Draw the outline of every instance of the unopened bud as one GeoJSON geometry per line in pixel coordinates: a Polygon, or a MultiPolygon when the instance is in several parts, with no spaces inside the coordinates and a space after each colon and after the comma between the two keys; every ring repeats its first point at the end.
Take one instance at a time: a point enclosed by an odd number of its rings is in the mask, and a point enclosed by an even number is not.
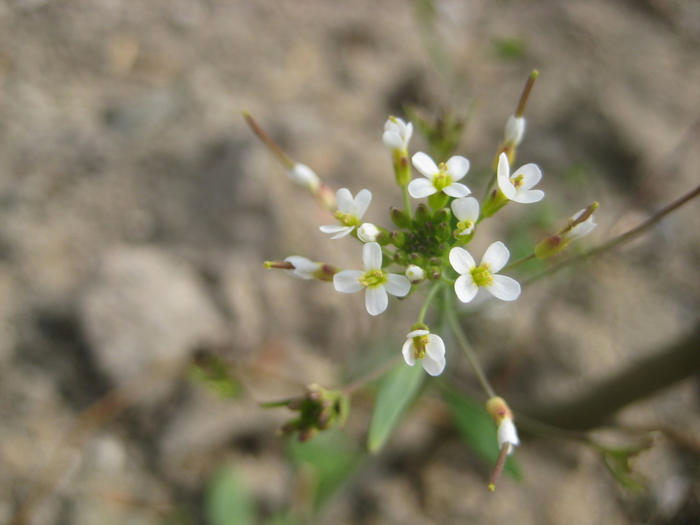
{"type": "Polygon", "coordinates": [[[426,276],[426,272],[420,267],[416,265],[412,264],[407,267],[405,274],[406,276],[413,285],[419,284],[425,280],[426,276]]]}

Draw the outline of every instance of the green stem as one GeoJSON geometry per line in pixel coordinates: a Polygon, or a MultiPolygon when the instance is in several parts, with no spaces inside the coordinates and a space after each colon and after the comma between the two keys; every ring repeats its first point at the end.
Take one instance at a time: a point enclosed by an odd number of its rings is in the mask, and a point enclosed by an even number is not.
{"type": "Polygon", "coordinates": [[[453,302],[446,299],[445,310],[448,321],[456,338],[467,358],[473,368],[482,387],[490,398],[495,397],[496,393],[487,378],[483,370],[473,349],[469,343],[460,325],[455,312],[455,307],[453,302]]]}
{"type": "Polygon", "coordinates": [[[410,219],[412,219],[413,218],[411,206],[410,201],[410,196],[407,189],[407,186],[401,186],[402,190],[406,212],[410,219]]]}
{"type": "Polygon", "coordinates": [[[425,299],[424,303],[420,311],[418,318],[417,323],[422,323],[427,312],[429,306],[436,294],[442,287],[442,283],[439,282],[433,285],[425,299]]]}
{"type": "Polygon", "coordinates": [[[664,207],[638,226],[580,255],[571,257],[526,281],[523,285],[528,285],[542,278],[553,274],[568,266],[582,262],[588,259],[602,254],[618,246],[629,242],[633,240],[650,229],[667,215],[676,210],[700,194],[700,184],[688,193],[664,207]]]}
{"type": "Polygon", "coordinates": [[[500,272],[504,272],[508,270],[512,269],[533,259],[537,256],[535,254],[534,252],[529,255],[522,258],[504,267],[500,272]]]}

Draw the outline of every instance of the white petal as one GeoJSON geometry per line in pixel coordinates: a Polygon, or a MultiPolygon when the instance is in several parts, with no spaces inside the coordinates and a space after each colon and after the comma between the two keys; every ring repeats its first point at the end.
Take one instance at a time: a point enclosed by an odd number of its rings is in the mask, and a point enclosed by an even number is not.
{"type": "Polygon", "coordinates": [[[405,276],[396,274],[387,274],[387,282],[383,285],[388,293],[398,297],[402,297],[406,296],[409,292],[411,287],[411,283],[405,276]]]}
{"type": "Polygon", "coordinates": [[[289,256],[284,261],[289,262],[294,266],[294,270],[287,270],[287,273],[295,277],[308,280],[315,278],[313,274],[320,268],[321,264],[308,260],[310,259],[300,256],[289,256]]]}
{"type": "Polygon", "coordinates": [[[478,291],[478,285],[474,281],[471,274],[463,275],[458,278],[455,283],[455,292],[461,302],[466,303],[470,302],[476,295],[478,291]]]}
{"type": "Polygon", "coordinates": [[[358,194],[354,201],[353,206],[354,209],[352,211],[357,218],[357,219],[361,219],[364,215],[372,199],[372,195],[370,191],[366,189],[362,189],[358,194]]]}
{"type": "Polygon", "coordinates": [[[497,171],[497,180],[498,186],[501,191],[508,199],[512,199],[516,193],[516,189],[510,180],[509,173],[510,173],[509,162],[505,153],[500,153],[497,171]]]}
{"type": "Polygon", "coordinates": [[[404,137],[405,144],[406,146],[412,137],[413,131],[413,126],[411,122],[410,121],[407,125],[406,123],[405,131],[402,132],[402,136],[404,137]]]}
{"type": "Polygon", "coordinates": [[[489,271],[493,274],[501,270],[506,264],[509,258],[509,251],[505,245],[502,242],[498,241],[489,246],[484,255],[480,265],[489,264],[489,271]]]}
{"type": "Polygon", "coordinates": [[[573,227],[571,231],[565,234],[565,238],[569,240],[573,240],[584,236],[589,234],[597,226],[592,220],[592,215],[589,219],[573,227]]]}
{"type": "Polygon", "coordinates": [[[460,221],[470,221],[475,222],[478,220],[479,212],[479,203],[475,198],[471,197],[460,198],[453,201],[451,205],[452,210],[456,218],[460,221]]]}
{"type": "Polygon", "coordinates": [[[360,283],[360,279],[363,277],[364,273],[358,270],[344,270],[337,273],[333,276],[333,282],[335,290],[342,293],[353,293],[359,291],[365,287],[360,283]]]}
{"type": "Polygon", "coordinates": [[[407,334],[406,338],[411,338],[419,336],[426,335],[430,334],[429,330],[424,330],[420,329],[418,330],[414,330],[407,334]]]}
{"type": "Polygon", "coordinates": [[[519,439],[515,425],[511,419],[504,419],[499,426],[497,433],[497,437],[499,445],[499,448],[503,446],[503,444],[508,443],[512,445],[519,445],[519,439]]]}
{"type": "Polygon", "coordinates": [[[514,202],[523,203],[533,203],[542,200],[544,196],[544,192],[540,190],[523,190],[522,186],[512,199],[514,202]]]}
{"type": "Polygon", "coordinates": [[[446,364],[446,360],[444,355],[434,358],[427,355],[421,360],[421,363],[426,372],[432,376],[436,376],[440,375],[443,371],[446,364]]]}
{"type": "Polygon", "coordinates": [[[296,163],[288,173],[291,179],[298,184],[312,189],[317,188],[320,184],[320,179],[310,167],[300,163],[296,163]]]}
{"type": "Polygon", "coordinates": [[[511,115],[507,122],[504,133],[504,142],[517,145],[521,142],[525,132],[526,123],[524,117],[516,117],[515,115],[511,115]]]}
{"type": "Polygon", "coordinates": [[[460,183],[453,183],[443,189],[442,191],[449,196],[457,198],[461,198],[465,197],[471,193],[468,187],[460,183]]]}
{"type": "Polygon", "coordinates": [[[363,265],[365,272],[377,270],[381,270],[382,262],[382,250],[379,244],[374,242],[364,244],[363,249],[363,265]]]}
{"type": "Polygon", "coordinates": [[[460,156],[453,156],[448,160],[446,164],[447,168],[447,174],[451,176],[453,181],[457,181],[463,178],[469,170],[470,165],[469,160],[464,157],[460,156]]]}
{"type": "Polygon", "coordinates": [[[375,316],[380,314],[385,311],[388,305],[388,296],[386,291],[382,285],[371,287],[367,287],[365,295],[365,302],[366,308],[369,314],[375,316]]]}
{"type": "Polygon", "coordinates": [[[348,228],[347,226],[335,224],[336,225],[327,225],[321,226],[319,227],[320,231],[324,232],[325,233],[338,233],[338,232],[346,230],[348,228]]]}
{"type": "Polygon", "coordinates": [[[343,213],[352,213],[353,209],[353,200],[351,192],[346,188],[340,188],[336,193],[336,203],[337,209],[343,213]]]}
{"type": "Polygon", "coordinates": [[[467,274],[477,266],[472,256],[464,248],[456,247],[451,249],[449,256],[449,260],[454,270],[461,274],[467,274]]]}
{"type": "Polygon", "coordinates": [[[501,275],[493,275],[493,284],[483,287],[490,293],[497,298],[506,301],[512,301],[518,298],[521,292],[521,288],[518,282],[509,277],[501,275]]]}
{"type": "Polygon", "coordinates": [[[428,342],[426,346],[426,354],[432,358],[437,359],[445,356],[445,346],[444,342],[441,337],[435,334],[430,334],[428,337],[428,342]]]}
{"type": "Polygon", "coordinates": [[[514,179],[522,174],[522,184],[520,187],[528,190],[535,186],[541,179],[542,175],[541,171],[537,165],[531,163],[521,167],[513,174],[511,178],[514,179]]]}
{"type": "Polygon", "coordinates": [[[426,154],[422,152],[417,152],[412,158],[412,162],[414,166],[419,172],[432,181],[433,178],[439,173],[439,169],[435,162],[426,154]]]}
{"type": "Polygon", "coordinates": [[[421,198],[426,197],[435,193],[438,191],[434,186],[431,180],[424,178],[419,178],[411,181],[408,186],[408,191],[411,197],[416,198],[421,198]]]}
{"type": "Polygon", "coordinates": [[[388,149],[394,150],[398,149],[399,150],[403,149],[403,141],[400,135],[395,131],[384,131],[382,138],[383,142],[388,149]]]}
{"type": "Polygon", "coordinates": [[[406,340],[403,346],[402,351],[405,361],[408,365],[413,366],[415,365],[415,358],[413,340],[410,338],[406,340]]]}

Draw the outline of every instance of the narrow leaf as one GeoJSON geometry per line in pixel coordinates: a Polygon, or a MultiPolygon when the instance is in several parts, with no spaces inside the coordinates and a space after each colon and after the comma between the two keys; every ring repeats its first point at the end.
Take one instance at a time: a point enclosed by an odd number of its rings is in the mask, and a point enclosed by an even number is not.
{"type": "Polygon", "coordinates": [[[368,440],[368,448],[370,452],[375,453],[381,450],[393,431],[400,422],[404,414],[417,395],[426,375],[422,367],[418,364],[412,367],[402,363],[386,375],[381,382],[370,424],[368,440]]]}
{"type": "Polygon", "coordinates": [[[247,487],[240,473],[233,466],[228,465],[219,469],[214,475],[207,486],[205,498],[205,508],[208,525],[252,525],[255,521],[253,504],[247,487]]]}

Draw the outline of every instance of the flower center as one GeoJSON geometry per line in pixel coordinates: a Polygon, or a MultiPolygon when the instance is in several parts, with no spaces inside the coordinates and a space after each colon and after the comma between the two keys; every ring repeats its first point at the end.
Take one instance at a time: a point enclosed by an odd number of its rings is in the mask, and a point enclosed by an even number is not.
{"type": "Polygon", "coordinates": [[[441,190],[448,186],[452,185],[452,178],[447,172],[447,167],[443,162],[439,166],[439,172],[434,176],[433,180],[433,184],[436,189],[441,190]]]}
{"type": "Polygon", "coordinates": [[[472,278],[477,285],[481,287],[489,286],[493,284],[493,277],[489,270],[489,266],[486,262],[485,264],[475,268],[471,271],[472,278]]]}
{"type": "Polygon", "coordinates": [[[472,221],[467,220],[465,221],[459,221],[457,224],[457,229],[461,231],[463,233],[467,233],[467,234],[471,233],[472,230],[474,226],[474,222],[472,221]]]}
{"type": "Polygon", "coordinates": [[[360,226],[360,221],[354,214],[344,213],[338,210],[334,213],[334,216],[339,222],[345,226],[360,226]]]}
{"type": "Polygon", "coordinates": [[[519,175],[515,177],[510,179],[510,181],[516,189],[523,185],[524,180],[524,176],[523,175],[519,175]]]}
{"type": "Polygon", "coordinates": [[[414,359],[424,359],[426,355],[426,346],[428,342],[428,335],[423,335],[421,336],[417,336],[413,338],[414,354],[414,359]]]}
{"type": "Polygon", "coordinates": [[[363,286],[368,287],[375,287],[384,284],[387,280],[385,273],[381,270],[372,270],[367,272],[360,278],[360,282],[363,286]]]}

